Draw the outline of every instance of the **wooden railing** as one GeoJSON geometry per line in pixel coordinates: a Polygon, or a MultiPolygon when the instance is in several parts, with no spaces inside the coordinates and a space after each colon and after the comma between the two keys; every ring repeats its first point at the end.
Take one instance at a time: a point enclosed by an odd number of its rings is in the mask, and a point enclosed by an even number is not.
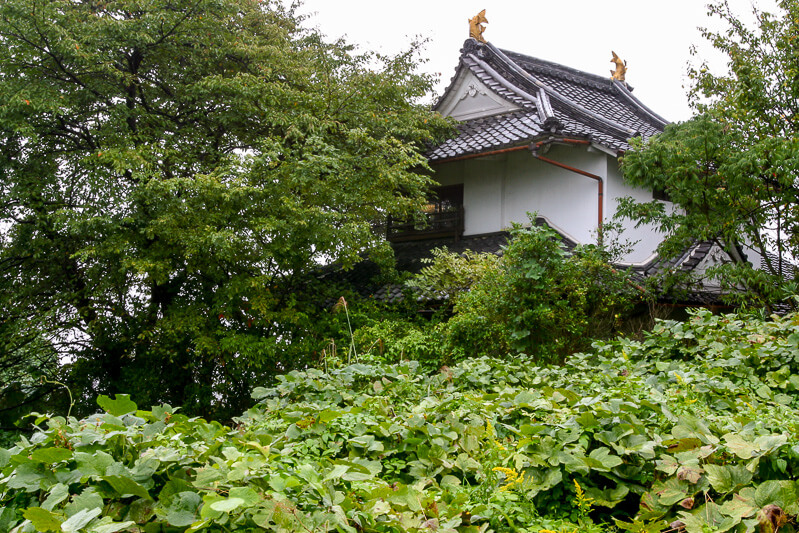
{"type": "Polygon", "coordinates": [[[462,236],[464,228],[464,214],[463,205],[455,210],[425,214],[423,219],[418,221],[396,220],[389,217],[387,225],[387,239],[393,242],[428,239],[432,238],[451,237],[458,239],[462,236]]]}

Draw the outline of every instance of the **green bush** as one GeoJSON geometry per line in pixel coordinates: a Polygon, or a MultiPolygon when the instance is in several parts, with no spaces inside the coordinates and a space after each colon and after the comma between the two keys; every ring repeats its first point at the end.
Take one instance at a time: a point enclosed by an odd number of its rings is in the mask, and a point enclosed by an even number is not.
{"type": "Polygon", "coordinates": [[[568,354],[589,347],[592,340],[612,337],[617,333],[625,315],[630,312],[638,294],[627,273],[615,270],[610,263],[610,251],[598,246],[579,246],[571,252],[567,251],[556,232],[545,226],[522,227],[516,224],[511,231],[511,238],[501,258],[495,264],[485,266],[483,275],[455,302],[454,315],[447,324],[446,333],[451,351],[462,356],[477,355],[502,356],[508,353],[525,353],[542,362],[560,362],[568,354]]]}

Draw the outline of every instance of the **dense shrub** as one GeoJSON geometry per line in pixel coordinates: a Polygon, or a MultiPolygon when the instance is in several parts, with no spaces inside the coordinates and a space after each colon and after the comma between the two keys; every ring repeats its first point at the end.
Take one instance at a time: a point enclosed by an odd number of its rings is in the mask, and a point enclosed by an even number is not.
{"type": "Polygon", "coordinates": [[[468,292],[461,295],[455,303],[454,312],[445,329],[451,351],[462,356],[473,355],[503,356],[508,353],[525,353],[542,362],[559,362],[568,354],[589,347],[593,339],[614,337],[638,294],[627,273],[616,270],[610,264],[610,251],[595,245],[579,246],[571,252],[567,250],[556,232],[545,226],[522,227],[517,225],[511,231],[511,238],[501,258],[495,264],[487,266],[468,292]]]}

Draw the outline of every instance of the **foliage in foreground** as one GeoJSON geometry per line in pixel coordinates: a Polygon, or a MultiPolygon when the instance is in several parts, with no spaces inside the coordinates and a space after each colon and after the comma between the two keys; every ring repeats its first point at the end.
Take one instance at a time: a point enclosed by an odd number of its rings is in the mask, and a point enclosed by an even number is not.
{"type": "Polygon", "coordinates": [[[792,317],[766,322],[699,312],[688,323],[662,322],[643,343],[623,340],[597,345],[593,354],[572,356],[563,367],[538,367],[525,360],[470,359],[432,376],[420,372],[415,362],[383,366],[356,364],[326,373],[316,370],[289,373],[273,388],[254,391],[260,402],[240,418],[235,428],[184,416],[166,405],[142,412],[126,397],[99,399],[105,412],[82,420],[41,416],[35,435],[0,453],[0,530],[16,532],[49,531],[111,533],[117,531],[517,531],[622,529],[634,532],[654,532],[673,527],[692,533],[708,531],[794,531],[793,520],[799,513],[799,319],[792,317]]]}

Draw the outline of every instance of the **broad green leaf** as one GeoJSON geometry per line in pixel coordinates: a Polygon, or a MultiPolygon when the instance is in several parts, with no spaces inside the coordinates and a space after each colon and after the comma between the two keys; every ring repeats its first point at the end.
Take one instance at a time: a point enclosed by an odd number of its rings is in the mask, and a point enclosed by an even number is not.
{"type": "Polygon", "coordinates": [[[737,456],[742,459],[750,459],[756,455],[759,448],[753,443],[746,440],[741,436],[735,433],[727,433],[721,438],[723,438],[728,449],[737,456]]]}
{"type": "Polygon", "coordinates": [[[764,399],[770,399],[772,396],[772,392],[771,388],[766,385],[763,385],[760,387],[755,391],[757,395],[764,399]]]}
{"type": "Polygon", "coordinates": [[[102,513],[102,508],[94,508],[92,509],[84,509],[71,516],[68,520],[61,524],[61,530],[65,533],[76,533],[78,532],[92,521],[96,517],[102,513]]]}
{"type": "Polygon", "coordinates": [[[51,488],[50,492],[45,500],[42,504],[41,507],[48,510],[52,510],[60,503],[69,497],[69,489],[67,485],[59,483],[51,488]]]}
{"type": "Polygon", "coordinates": [[[113,400],[109,397],[105,395],[99,395],[97,399],[98,405],[106,412],[116,417],[135,412],[137,410],[137,406],[134,402],[130,400],[130,396],[125,394],[116,394],[113,400]]]}
{"type": "Polygon", "coordinates": [[[8,463],[11,457],[11,452],[3,448],[0,448],[0,468],[4,468],[8,463]]]}
{"type": "Polygon", "coordinates": [[[7,486],[12,489],[20,489],[30,493],[41,489],[46,489],[49,485],[57,483],[53,475],[42,463],[34,462],[26,458],[24,462],[18,466],[11,472],[11,476],[7,481],[7,486]]]}
{"type": "Polygon", "coordinates": [[[228,513],[232,511],[245,504],[245,500],[241,498],[235,497],[231,497],[226,499],[212,503],[210,506],[213,510],[225,513],[228,513]]]}
{"type": "Polygon", "coordinates": [[[98,450],[92,453],[80,452],[76,452],[73,454],[77,464],[77,468],[84,476],[101,476],[105,475],[108,468],[116,462],[111,455],[101,450],[98,450]]]}
{"type": "Polygon", "coordinates": [[[461,485],[461,480],[454,476],[450,475],[446,475],[442,477],[440,484],[443,486],[447,486],[456,487],[461,485]]]}
{"type": "Polygon", "coordinates": [[[234,487],[230,489],[229,494],[230,498],[238,498],[243,500],[245,506],[249,507],[253,507],[259,503],[262,499],[260,495],[252,488],[248,486],[243,487],[234,487]]]}
{"type": "Polygon", "coordinates": [[[197,470],[196,478],[192,484],[196,487],[206,487],[211,485],[215,482],[220,481],[225,477],[220,469],[210,467],[206,467],[197,470]]]}
{"type": "Polygon", "coordinates": [[[783,508],[797,500],[796,490],[793,482],[785,480],[781,481],[775,480],[768,480],[757,486],[755,494],[755,501],[758,506],[762,508],[768,505],[776,505],[783,508]]]}
{"type": "Polygon", "coordinates": [[[666,473],[666,475],[670,476],[674,474],[679,469],[680,464],[673,456],[669,455],[662,455],[656,462],[656,469],[666,473]]]}
{"type": "Polygon", "coordinates": [[[114,522],[111,517],[105,516],[97,523],[91,526],[87,533],[116,533],[123,530],[128,530],[137,524],[133,521],[119,522],[114,522]]]}
{"type": "Polygon", "coordinates": [[[177,527],[185,527],[194,523],[197,519],[197,511],[202,501],[200,495],[194,492],[186,491],[180,493],[173,497],[168,508],[163,516],[170,525],[177,527]]]}
{"type": "Polygon", "coordinates": [[[588,496],[594,500],[593,503],[595,505],[609,508],[613,508],[624,500],[629,492],[629,489],[626,485],[620,484],[616,487],[611,489],[600,490],[593,487],[586,487],[585,491],[588,496]]]}
{"type": "Polygon", "coordinates": [[[27,509],[23,512],[23,516],[33,524],[37,531],[46,532],[50,531],[59,532],[61,531],[61,525],[64,520],[63,516],[42,508],[40,507],[32,507],[27,509]]]}
{"type": "Polygon", "coordinates": [[[94,487],[88,486],[80,494],[73,496],[71,502],[66,505],[64,509],[68,517],[71,517],[86,510],[101,509],[104,505],[103,498],[97,492],[94,487]]]}
{"type": "Polygon", "coordinates": [[[708,479],[712,487],[719,493],[724,494],[734,491],[749,484],[752,480],[752,473],[748,471],[744,465],[723,465],[705,464],[704,469],[708,476],[708,479]]]}
{"type": "Polygon", "coordinates": [[[390,502],[396,505],[403,505],[412,511],[417,512],[421,510],[421,493],[415,489],[406,485],[405,485],[387,494],[386,499],[390,502]]]}
{"type": "Polygon", "coordinates": [[[332,480],[340,478],[349,470],[350,466],[343,464],[336,464],[330,472],[325,475],[324,481],[332,480]]]}
{"type": "Polygon", "coordinates": [[[788,440],[785,435],[764,435],[755,439],[754,444],[756,446],[762,451],[768,453],[786,444],[788,440]]]}
{"type": "Polygon", "coordinates": [[[713,502],[708,502],[689,513],[684,511],[679,513],[679,518],[685,525],[685,529],[687,533],[707,533],[707,531],[722,533],[731,529],[741,522],[739,517],[725,516],[721,511],[719,506],[713,502]]]}
{"type": "Polygon", "coordinates": [[[618,456],[610,455],[610,450],[605,447],[595,449],[591,452],[586,460],[586,462],[591,468],[602,471],[602,470],[607,471],[623,463],[622,459],[618,456]]]}
{"type": "Polygon", "coordinates": [[[103,476],[102,479],[109,483],[112,487],[120,496],[124,497],[133,495],[143,498],[150,498],[148,491],[144,487],[127,477],[119,476],[103,476]]]}
{"type": "Polygon", "coordinates": [[[759,509],[755,499],[755,489],[751,487],[746,487],[737,494],[734,494],[731,499],[724,502],[720,509],[723,514],[741,518],[746,518],[754,516],[759,509]]]}
{"type": "Polygon", "coordinates": [[[36,461],[42,462],[48,464],[56,463],[62,461],[72,458],[72,453],[69,449],[63,448],[38,448],[31,454],[31,458],[36,461]]]}
{"type": "Polygon", "coordinates": [[[667,447],[667,452],[674,454],[698,448],[702,446],[702,440],[698,438],[688,437],[689,438],[670,439],[663,441],[662,444],[667,447]]]}

